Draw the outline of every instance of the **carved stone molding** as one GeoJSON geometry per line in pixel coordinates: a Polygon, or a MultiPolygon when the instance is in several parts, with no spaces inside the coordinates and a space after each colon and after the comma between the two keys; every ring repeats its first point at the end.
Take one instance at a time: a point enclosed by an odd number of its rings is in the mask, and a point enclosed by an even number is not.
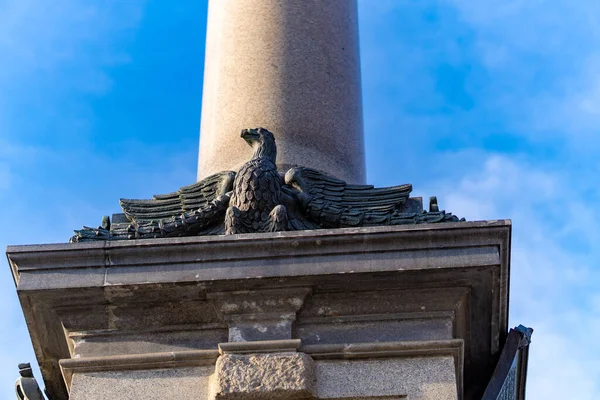
{"type": "Polygon", "coordinates": [[[276,289],[269,289],[253,291],[243,291],[212,293],[207,294],[208,299],[213,301],[217,310],[223,317],[229,328],[229,342],[244,342],[256,340],[281,340],[292,339],[292,329],[298,312],[304,303],[305,298],[312,292],[310,288],[302,287],[300,288],[276,289]]]}

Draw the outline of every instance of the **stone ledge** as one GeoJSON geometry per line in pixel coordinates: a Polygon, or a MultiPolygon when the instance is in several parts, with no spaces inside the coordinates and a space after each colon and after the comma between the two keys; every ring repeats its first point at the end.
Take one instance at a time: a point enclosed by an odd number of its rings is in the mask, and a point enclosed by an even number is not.
{"type": "Polygon", "coordinates": [[[427,260],[445,258],[444,268],[493,265],[506,261],[506,254],[499,252],[508,249],[507,233],[510,229],[510,220],[358,228],[235,235],[136,240],[116,242],[7,246],[7,255],[18,291],[83,287],[97,287],[117,285],[216,280],[358,272],[367,272],[371,270],[416,270],[430,268],[432,264],[427,260]],[[348,255],[353,255],[354,262],[348,263],[348,255]]]}
{"type": "Polygon", "coordinates": [[[367,343],[323,345],[311,345],[301,346],[300,351],[310,355],[316,361],[322,360],[351,359],[375,359],[397,357],[423,357],[452,356],[455,363],[455,373],[457,385],[457,392],[462,395],[463,389],[464,341],[459,339],[452,340],[432,341],[418,341],[367,343]]]}
{"type": "Polygon", "coordinates": [[[301,346],[301,339],[293,339],[291,340],[254,341],[252,342],[237,342],[221,343],[218,345],[220,354],[237,354],[260,353],[271,353],[296,352],[301,346]]]}
{"type": "Polygon", "coordinates": [[[119,371],[126,370],[144,370],[177,367],[179,368],[192,366],[211,365],[215,363],[219,356],[219,350],[195,350],[193,351],[188,351],[161,353],[154,353],[114,356],[100,357],[88,357],[65,359],[60,360],[59,363],[67,388],[70,388],[72,379],[73,373],[90,372],[119,371]]]}
{"type": "Polygon", "coordinates": [[[336,359],[382,357],[390,357],[405,356],[403,357],[434,355],[452,355],[457,357],[457,361],[460,361],[462,366],[462,358],[464,341],[460,339],[452,339],[454,340],[385,342],[369,343],[337,344],[309,345],[303,345],[298,350],[308,354],[315,359],[336,359]]]}

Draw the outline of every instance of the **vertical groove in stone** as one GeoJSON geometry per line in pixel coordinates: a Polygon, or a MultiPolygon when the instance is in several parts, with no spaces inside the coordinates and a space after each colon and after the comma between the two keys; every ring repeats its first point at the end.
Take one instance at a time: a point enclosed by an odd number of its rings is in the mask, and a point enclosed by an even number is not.
{"type": "Polygon", "coordinates": [[[209,0],[209,7],[198,179],[223,170],[235,170],[250,158],[251,150],[239,136],[241,128],[261,126],[275,132],[278,149],[278,166],[283,171],[293,165],[304,165],[319,169],[354,183],[363,183],[365,178],[363,132],[356,0],[209,0]]]}

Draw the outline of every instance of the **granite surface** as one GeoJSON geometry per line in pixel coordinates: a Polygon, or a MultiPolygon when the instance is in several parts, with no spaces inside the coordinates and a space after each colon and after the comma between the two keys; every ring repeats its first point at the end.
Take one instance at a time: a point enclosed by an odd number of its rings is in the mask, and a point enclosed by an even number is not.
{"type": "Polygon", "coordinates": [[[167,399],[190,400],[207,399],[210,391],[210,376],[214,373],[213,365],[204,367],[193,367],[177,369],[160,369],[136,371],[95,372],[79,373],[74,375],[72,389],[69,400],[105,400],[109,399],[130,400],[162,400],[167,399]]]}
{"type": "Polygon", "coordinates": [[[251,153],[250,148],[239,137],[241,129],[263,127],[273,132],[277,137],[279,171],[285,172],[290,166],[303,165],[321,170],[352,183],[365,183],[365,171],[357,11],[356,0],[298,1],[263,0],[210,0],[209,5],[198,174],[199,179],[224,170],[235,170],[248,160],[251,153]]]}
{"type": "Polygon", "coordinates": [[[402,359],[335,361],[317,361],[317,393],[319,399],[353,398],[383,399],[404,398],[411,400],[457,400],[458,398],[454,365],[454,359],[450,357],[417,357],[402,359]]]}
{"type": "Polygon", "coordinates": [[[225,354],[220,357],[215,367],[216,385],[215,399],[246,399],[250,400],[267,399],[271,400],[282,399],[300,399],[313,398],[316,391],[316,380],[313,360],[308,355],[301,353],[286,352],[286,353],[252,354],[247,355],[233,354],[225,354]]]}

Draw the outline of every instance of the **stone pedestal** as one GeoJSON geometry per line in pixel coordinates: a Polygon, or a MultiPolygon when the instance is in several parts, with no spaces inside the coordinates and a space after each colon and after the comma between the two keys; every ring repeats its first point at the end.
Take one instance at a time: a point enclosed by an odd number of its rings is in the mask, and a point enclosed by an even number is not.
{"type": "Polygon", "coordinates": [[[331,230],[96,243],[8,247],[7,254],[46,386],[55,400],[138,399],[307,399],[479,399],[494,369],[507,332],[510,223],[506,221],[331,230]]]}
{"type": "Polygon", "coordinates": [[[210,0],[209,4],[198,174],[199,180],[217,172],[237,169],[250,158],[251,151],[239,136],[241,129],[263,127],[277,134],[278,162],[279,170],[284,172],[292,166],[303,165],[321,170],[352,183],[364,183],[365,175],[357,9],[356,0],[210,0]]]}

